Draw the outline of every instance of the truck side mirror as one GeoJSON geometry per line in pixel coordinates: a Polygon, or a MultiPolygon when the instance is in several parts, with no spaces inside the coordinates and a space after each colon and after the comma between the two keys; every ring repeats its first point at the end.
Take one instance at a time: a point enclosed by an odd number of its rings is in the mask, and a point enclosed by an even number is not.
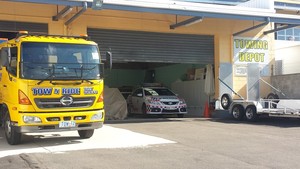
{"type": "Polygon", "coordinates": [[[11,58],[11,52],[9,47],[3,47],[1,50],[0,56],[1,58],[1,66],[6,67],[9,65],[11,58]]]}
{"type": "Polygon", "coordinates": [[[106,59],[105,64],[105,68],[110,69],[112,69],[112,53],[110,52],[106,52],[106,59]]]}

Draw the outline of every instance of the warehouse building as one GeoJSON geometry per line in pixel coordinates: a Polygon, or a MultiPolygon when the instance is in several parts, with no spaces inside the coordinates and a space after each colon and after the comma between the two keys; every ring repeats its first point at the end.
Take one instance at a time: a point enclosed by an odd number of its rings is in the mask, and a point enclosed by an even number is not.
{"type": "Polygon", "coordinates": [[[190,113],[201,117],[205,101],[219,99],[222,93],[231,92],[228,86],[245,97],[257,97],[257,92],[262,97],[267,95],[271,91],[268,86],[253,87],[257,90],[250,96],[247,85],[247,64],[256,63],[259,69],[259,76],[271,83],[271,75],[274,74],[276,62],[275,56],[277,49],[275,44],[277,40],[292,41],[300,41],[300,31],[297,27],[300,23],[299,15],[300,3],[292,0],[166,0],[159,1],[147,0],[134,0],[130,1],[122,0],[8,0],[0,1],[0,37],[12,38],[15,31],[26,30],[30,32],[51,34],[76,36],[82,34],[88,34],[90,38],[98,43],[103,56],[109,49],[113,54],[113,69],[106,72],[106,86],[113,88],[133,88],[143,83],[160,83],[172,89],[186,99],[190,113]],[[207,65],[212,65],[214,69],[214,91],[209,93],[205,92],[205,74],[207,65]]]}

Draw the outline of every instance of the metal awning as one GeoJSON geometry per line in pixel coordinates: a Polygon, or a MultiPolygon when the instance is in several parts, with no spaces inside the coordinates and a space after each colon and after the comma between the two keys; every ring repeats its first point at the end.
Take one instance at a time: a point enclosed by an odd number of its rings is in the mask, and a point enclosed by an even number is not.
{"type": "MultiPolygon", "coordinates": [[[[145,12],[167,14],[179,15],[190,16],[194,16],[208,18],[238,19],[239,20],[250,20],[264,22],[270,18],[270,22],[286,24],[295,24],[299,25],[300,21],[299,16],[294,15],[282,14],[276,14],[274,8],[273,10],[263,9],[259,9],[244,7],[240,7],[224,5],[206,4],[202,3],[186,2],[171,0],[163,0],[159,1],[147,0],[134,0],[130,1],[126,0],[104,0],[103,9],[117,10],[121,10],[139,12],[145,12]]],[[[93,0],[10,0],[8,1],[33,3],[44,4],[60,5],[67,6],[73,6],[84,7],[85,2],[87,3],[87,7],[91,9],[93,0]]]]}

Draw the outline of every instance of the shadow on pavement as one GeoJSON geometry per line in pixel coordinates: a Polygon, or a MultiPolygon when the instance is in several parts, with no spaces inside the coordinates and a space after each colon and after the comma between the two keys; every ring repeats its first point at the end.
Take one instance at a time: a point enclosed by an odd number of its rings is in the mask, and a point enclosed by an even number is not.
{"type": "Polygon", "coordinates": [[[212,112],[212,118],[208,120],[215,122],[225,123],[238,124],[260,125],[271,126],[285,128],[296,127],[300,127],[300,117],[298,118],[293,118],[279,117],[275,117],[261,116],[256,122],[252,122],[246,121],[246,119],[241,120],[243,121],[237,121],[232,118],[230,114],[226,111],[214,111],[216,112],[212,112]]]}
{"type": "Polygon", "coordinates": [[[138,115],[131,115],[131,116],[126,118],[122,120],[105,120],[105,124],[114,124],[131,123],[145,123],[150,122],[148,123],[157,122],[167,122],[182,121],[185,119],[183,118],[179,118],[175,115],[142,115],[136,114],[138,115]]]}

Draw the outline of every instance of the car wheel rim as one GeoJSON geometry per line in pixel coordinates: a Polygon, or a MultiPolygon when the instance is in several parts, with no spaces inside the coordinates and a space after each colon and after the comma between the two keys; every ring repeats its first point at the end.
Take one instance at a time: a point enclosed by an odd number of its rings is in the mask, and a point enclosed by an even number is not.
{"type": "Polygon", "coordinates": [[[240,112],[238,108],[234,108],[233,110],[233,114],[232,112],[234,118],[239,118],[240,114],[240,112]]]}

